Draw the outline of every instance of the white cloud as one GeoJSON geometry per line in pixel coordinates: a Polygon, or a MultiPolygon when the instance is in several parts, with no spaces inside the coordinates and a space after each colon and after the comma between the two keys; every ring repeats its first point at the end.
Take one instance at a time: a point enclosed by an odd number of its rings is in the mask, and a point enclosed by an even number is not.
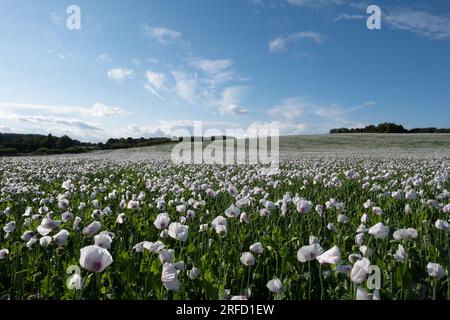
{"type": "Polygon", "coordinates": [[[305,103],[301,99],[294,97],[284,99],[280,104],[275,106],[268,110],[268,114],[275,116],[280,116],[285,119],[289,119],[298,118],[304,115],[305,103]]]}
{"type": "Polygon", "coordinates": [[[149,37],[157,40],[161,43],[165,44],[177,41],[177,40],[181,39],[181,33],[177,31],[170,29],[162,27],[151,27],[147,25],[144,25],[143,28],[145,34],[149,37]]]}
{"type": "Polygon", "coordinates": [[[24,111],[32,111],[41,113],[45,112],[45,113],[61,115],[64,114],[72,114],[77,113],[83,116],[92,117],[100,117],[104,118],[119,117],[123,117],[129,115],[128,112],[118,107],[113,107],[105,105],[101,103],[96,102],[93,106],[89,107],[65,106],[56,106],[35,104],[31,104],[4,102],[0,102],[0,110],[5,110],[11,114],[21,110],[24,111]]]}
{"type": "Polygon", "coordinates": [[[270,134],[270,131],[278,130],[280,135],[295,135],[300,134],[304,132],[306,128],[306,124],[302,123],[298,123],[291,121],[275,121],[269,122],[255,121],[249,125],[247,130],[250,132],[255,131],[267,130],[270,134]]]}
{"type": "Polygon", "coordinates": [[[138,66],[141,64],[141,60],[137,58],[132,58],[131,61],[132,64],[138,66]]]}
{"type": "Polygon", "coordinates": [[[335,18],[334,21],[349,20],[363,20],[367,19],[368,16],[366,16],[358,14],[341,14],[335,18]]]}
{"type": "Polygon", "coordinates": [[[279,37],[272,39],[269,43],[269,50],[272,52],[277,52],[285,50],[290,43],[296,43],[301,40],[310,40],[314,42],[319,44],[323,42],[326,37],[320,33],[309,31],[299,32],[291,34],[286,37],[279,37]]]}
{"type": "Polygon", "coordinates": [[[53,11],[55,12],[51,12],[49,16],[50,21],[55,24],[59,24],[59,23],[63,22],[64,19],[63,18],[61,14],[57,12],[53,11]]]}
{"type": "Polygon", "coordinates": [[[406,8],[395,8],[384,15],[384,19],[391,28],[401,30],[407,30],[415,33],[421,36],[437,40],[446,39],[450,39],[450,17],[446,16],[439,16],[424,11],[414,10],[406,8]]]}
{"type": "Polygon", "coordinates": [[[85,116],[99,117],[102,118],[123,117],[128,116],[129,114],[130,113],[118,107],[113,107],[102,104],[97,102],[90,108],[80,108],[80,113],[85,116]]]}
{"type": "Polygon", "coordinates": [[[165,100],[161,95],[161,91],[168,91],[168,90],[165,85],[166,79],[164,74],[163,73],[159,73],[147,70],[146,73],[146,77],[147,83],[144,84],[144,88],[162,100],[165,101],[165,100]]]}
{"type": "Polygon", "coordinates": [[[101,53],[103,54],[99,54],[97,58],[97,61],[104,62],[108,62],[112,61],[111,57],[107,54],[105,53],[101,53]]]}
{"type": "Polygon", "coordinates": [[[234,87],[230,87],[223,90],[220,101],[218,103],[218,109],[221,114],[230,114],[234,115],[246,113],[249,111],[247,109],[241,106],[241,102],[248,89],[247,87],[239,86],[234,87]]]}
{"type": "Polygon", "coordinates": [[[70,119],[57,117],[45,116],[17,116],[16,119],[20,121],[26,122],[37,123],[58,124],[76,128],[84,130],[93,131],[98,131],[103,129],[98,125],[87,122],[77,119],[70,119]]]}
{"type": "Polygon", "coordinates": [[[346,4],[349,1],[345,0],[287,0],[288,3],[293,5],[312,8],[316,8],[315,9],[327,7],[329,6],[342,5],[346,4]]]}
{"type": "Polygon", "coordinates": [[[175,81],[174,91],[179,97],[193,105],[197,104],[198,102],[199,95],[197,91],[198,87],[198,79],[196,75],[191,75],[181,71],[170,71],[175,81]]]}
{"type": "Polygon", "coordinates": [[[112,79],[118,82],[120,82],[126,79],[133,78],[134,76],[134,71],[131,69],[119,68],[116,68],[109,70],[107,73],[108,78],[112,79]]]}
{"type": "Polygon", "coordinates": [[[8,127],[4,126],[0,126],[0,133],[7,133],[11,132],[11,129],[8,127]]]}

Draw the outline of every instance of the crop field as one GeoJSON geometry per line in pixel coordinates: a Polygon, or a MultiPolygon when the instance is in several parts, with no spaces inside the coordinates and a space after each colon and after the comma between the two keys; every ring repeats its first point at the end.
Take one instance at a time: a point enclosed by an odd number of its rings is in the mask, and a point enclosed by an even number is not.
{"type": "Polygon", "coordinates": [[[0,158],[0,299],[222,299],[355,300],[450,299],[450,135],[362,135],[339,135],[283,137],[280,141],[281,162],[278,169],[270,169],[260,165],[241,165],[175,164],[170,161],[171,144],[136,149],[93,152],[81,155],[34,157],[0,158]]]}

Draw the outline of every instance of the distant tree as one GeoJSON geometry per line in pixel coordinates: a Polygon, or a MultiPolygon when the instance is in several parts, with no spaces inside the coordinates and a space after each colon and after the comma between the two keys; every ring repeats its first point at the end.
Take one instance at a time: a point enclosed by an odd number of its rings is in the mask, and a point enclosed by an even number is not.
{"type": "Polygon", "coordinates": [[[56,144],[56,148],[62,150],[69,148],[74,146],[74,142],[71,138],[66,135],[63,136],[59,138],[58,139],[56,144]]]}

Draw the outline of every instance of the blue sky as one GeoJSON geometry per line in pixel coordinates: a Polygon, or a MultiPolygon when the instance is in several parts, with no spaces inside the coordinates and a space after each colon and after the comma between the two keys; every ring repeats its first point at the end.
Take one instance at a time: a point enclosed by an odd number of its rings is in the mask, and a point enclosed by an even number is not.
{"type": "Polygon", "coordinates": [[[306,134],[325,133],[333,127],[353,127],[388,121],[400,123],[410,128],[427,126],[450,127],[450,0],[399,1],[305,0],[270,0],[114,1],[99,0],[45,1],[1,0],[0,9],[0,132],[23,132],[65,134],[84,140],[95,141],[122,136],[144,137],[170,135],[175,129],[189,127],[193,121],[203,121],[204,128],[239,128],[243,129],[278,128],[282,134],[306,134]],[[382,9],[381,30],[369,30],[366,26],[368,4],[376,4],[382,9]],[[66,27],[67,7],[73,4],[79,6],[81,14],[81,30],[70,30],[66,27]]]}

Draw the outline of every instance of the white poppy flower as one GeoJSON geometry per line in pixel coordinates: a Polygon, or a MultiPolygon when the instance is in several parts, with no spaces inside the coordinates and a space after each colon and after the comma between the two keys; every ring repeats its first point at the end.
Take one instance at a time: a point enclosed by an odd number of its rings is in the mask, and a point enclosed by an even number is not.
{"type": "Polygon", "coordinates": [[[179,291],[180,287],[180,284],[178,280],[178,274],[176,268],[171,264],[167,262],[165,264],[164,262],[161,278],[161,280],[165,288],[170,291],[179,291]]]}
{"type": "Polygon", "coordinates": [[[153,224],[154,224],[155,227],[160,230],[167,228],[170,222],[170,219],[167,213],[162,213],[158,214],[153,224]]]}
{"type": "Polygon", "coordinates": [[[341,258],[341,256],[340,251],[338,246],[334,246],[334,247],[323,253],[316,258],[319,262],[321,264],[331,264],[335,265],[339,263],[341,258]]]}
{"type": "Polygon", "coordinates": [[[389,227],[385,226],[382,222],[380,222],[376,224],[369,229],[368,233],[372,235],[376,238],[380,239],[384,239],[388,236],[389,232],[389,227]]]}
{"type": "Polygon", "coordinates": [[[404,263],[406,260],[408,256],[404,248],[401,244],[399,244],[395,254],[394,253],[394,258],[398,261],[404,263]]]}
{"type": "Polygon", "coordinates": [[[66,244],[69,234],[69,233],[67,230],[63,229],[53,236],[53,241],[56,245],[60,246],[64,246],[66,244]]]}
{"type": "Polygon", "coordinates": [[[350,273],[350,277],[351,281],[357,284],[359,284],[366,280],[366,278],[368,274],[370,265],[370,261],[366,258],[362,258],[354,263],[353,267],[350,273]]]}
{"type": "Polygon", "coordinates": [[[102,234],[95,235],[94,238],[95,245],[105,249],[110,249],[112,241],[112,239],[109,235],[105,233],[100,233],[102,234]]]}
{"type": "Polygon", "coordinates": [[[241,263],[245,265],[246,266],[253,266],[255,263],[255,259],[253,255],[249,252],[243,252],[240,258],[241,263]]]}
{"type": "Polygon", "coordinates": [[[93,237],[94,235],[98,233],[101,227],[101,223],[98,221],[93,221],[93,222],[84,228],[82,232],[85,235],[89,237],[93,237]]]}
{"type": "Polygon", "coordinates": [[[112,257],[108,250],[95,245],[91,245],[86,247],[85,247],[80,250],[80,258],[79,263],[83,268],[92,272],[101,272],[110,265],[113,261],[112,257]]]}
{"type": "Polygon", "coordinates": [[[428,263],[426,267],[427,272],[429,276],[439,279],[444,277],[446,273],[444,268],[439,264],[435,263],[428,263]]]}
{"type": "Polygon", "coordinates": [[[261,242],[258,242],[253,244],[249,248],[252,253],[260,254],[263,253],[264,249],[263,244],[262,246],[261,242]]]}
{"type": "Polygon", "coordinates": [[[412,228],[407,228],[409,229],[402,229],[396,230],[393,234],[394,239],[399,241],[402,240],[410,240],[418,237],[418,234],[416,229],[412,228]]]}
{"type": "Polygon", "coordinates": [[[316,243],[312,243],[311,245],[304,246],[298,250],[297,255],[297,259],[301,262],[306,262],[311,261],[315,259],[324,252],[320,245],[316,243]]]}
{"type": "Polygon", "coordinates": [[[171,238],[182,241],[182,242],[186,242],[186,241],[188,237],[188,229],[189,227],[177,222],[174,222],[169,225],[169,229],[168,233],[171,238]]]}
{"type": "Polygon", "coordinates": [[[266,286],[269,290],[271,292],[275,293],[279,293],[285,290],[281,282],[278,278],[276,278],[269,281],[266,286]]]}

